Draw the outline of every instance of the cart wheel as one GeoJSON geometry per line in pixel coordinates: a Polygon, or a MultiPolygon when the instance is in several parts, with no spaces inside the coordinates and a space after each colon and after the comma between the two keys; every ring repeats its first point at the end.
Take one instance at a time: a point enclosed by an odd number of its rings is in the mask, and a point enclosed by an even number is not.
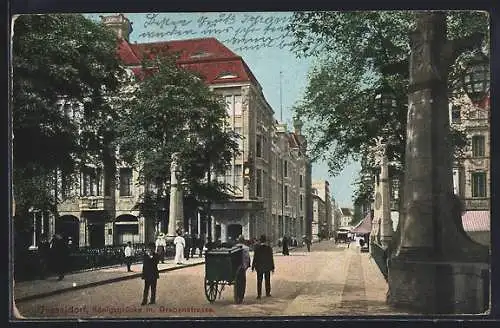
{"type": "Polygon", "coordinates": [[[235,304],[240,304],[243,302],[245,291],[245,283],[243,280],[243,276],[245,273],[241,267],[237,270],[237,272],[234,283],[233,291],[235,304]]]}
{"type": "Polygon", "coordinates": [[[218,291],[218,285],[217,281],[209,281],[206,279],[205,278],[204,284],[205,294],[207,299],[210,303],[214,303],[216,299],[218,291]]]}

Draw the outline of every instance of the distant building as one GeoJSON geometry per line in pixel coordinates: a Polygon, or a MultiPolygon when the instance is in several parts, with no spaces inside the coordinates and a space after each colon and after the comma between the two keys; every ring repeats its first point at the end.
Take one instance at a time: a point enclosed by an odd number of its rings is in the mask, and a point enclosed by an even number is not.
{"type": "Polygon", "coordinates": [[[349,208],[340,208],[341,212],[341,216],[342,215],[340,220],[341,228],[345,227],[349,227],[353,219],[353,214],[354,216],[353,210],[349,208]]]}
{"type": "Polygon", "coordinates": [[[319,218],[318,226],[319,232],[325,237],[330,236],[332,229],[332,209],[330,189],[330,183],[326,180],[312,180],[312,186],[313,190],[316,190],[316,195],[321,199],[324,204],[324,213],[319,218]]]}

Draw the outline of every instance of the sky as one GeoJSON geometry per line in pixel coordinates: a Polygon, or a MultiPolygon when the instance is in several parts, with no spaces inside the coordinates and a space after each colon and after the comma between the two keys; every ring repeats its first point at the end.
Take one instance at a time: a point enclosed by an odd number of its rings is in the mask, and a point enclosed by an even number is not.
{"type": "MultiPolygon", "coordinates": [[[[247,13],[224,13],[123,13],[132,22],[133,30],[130,36],[130,42],[145,43],[150,42],[209,37],[215,37],[231,50],[241,56],[261,84],[265,98],[274,110],[276,119],[285,122],[288,126],[289,130],[293,129],[292,120],[293,115],[292,108],[303,96],[308,81],[307,76],[313,62],[312,58],[297,58],[288,45],[292,40],[291,36],[283,29],[292,13],[285,12],[247,13]]],[[[352,207],[353,184],[357,176],[360,166],[357,162],[350,163],[337,177],[330,176],[326,162],[313,162],[312,180],[325,180],[329,182],[332,197],[336,200],[340,207],[352,207]]],[[[99,15],[109,14],[92,14],[87,16],[94,19],[99,20],[99,15]]]]}

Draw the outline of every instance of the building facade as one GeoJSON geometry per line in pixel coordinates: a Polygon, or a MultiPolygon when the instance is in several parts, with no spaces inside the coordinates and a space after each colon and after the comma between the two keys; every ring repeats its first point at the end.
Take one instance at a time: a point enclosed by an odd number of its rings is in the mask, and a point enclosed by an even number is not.
{"type": "Polygon", "coordinates": [[[462,219],[465,230],[476,241],[486,245],[490,245],[490,204],[491,192],[490,187],[491,183],[490,140],[490,107],[489,96],[480,104],[472,104],[468,96],[450,100],[450,123],[452,127],[465,133],[467,140],[467,144],[462,156],[455,158],[453,169],[453,181],[454,193],[460,197],[464,205],[464,213],[462,219]]]}
{"type": "Polygon", "coordinates": [[[331,234],[332,230],[332,207],[330,190],[330,186],[328,181],[324,180],[314,180],[312,183],[312,188],[317,190],[317,195],[323,200],[325,208],[324,215],[320,217],[319,227],[319,231],[324,238],[328,238],[331,234]]]}
{"type": "Polygon", "coordinates": [[[349,208],[340,208],[342,214],[340,224],[341,224],[341,228],[345,228],[349,227],[353,219],[353,210],[349,208]]]}
{"type": "MultiPolygon", "coordinates": [[[[264,97],[261,86],[243,59],[214,38],[171,41],[142,44],[128,42],[132,28],[129,20],[121,14],[101,17],[102,23],[115,30],[120,40],[118,54],[129,74],[141,74],[141,55],[153,47],[179,53],[178,66],[202,73],[211,89],[225,99],[228,116],[226,128],[231,129],[241,136],[239,143],[240,154],[234,158],[225,175],[212,178],[233,185],[234,193],[229,201],[211,203],[210,217],[203,218],[198,209],[185,210],[185,231],[219,239],[223,242],[234,240],[241,234],[247,239],[254,239],[265,233],[274,243],[285,234],[299,238],[305,234],[311,233],[312,212],[311,181],[311,162],[306,154],[307,144],[298,121],[294,123],[294,131],[288,131],[286,126],[275,121],[273,110],[264,97]],[[247,177],[243,167],[251,167],[251,175],[247,177]]],[[[77,182],[65,187],[58,207],[59,217],[47,220],[48,229],[68,236],[79,246],[101,247],[107,245],[120,245],[130,241],[134,243],[145,243],[153,240],[158,232],[167,232],[168,208],[159,209],[157,222],[148,222],[141,214],[138,206],[146,187],[140,184],[138,169],[116,161],[114,150],[110,150],[99,165],[90,165],[74,175],[77,182]]],[[[64,109],[69,105],[62,104],[64,109]]],[[[65,182],[62,176],[61,185],[65,182]]]]}

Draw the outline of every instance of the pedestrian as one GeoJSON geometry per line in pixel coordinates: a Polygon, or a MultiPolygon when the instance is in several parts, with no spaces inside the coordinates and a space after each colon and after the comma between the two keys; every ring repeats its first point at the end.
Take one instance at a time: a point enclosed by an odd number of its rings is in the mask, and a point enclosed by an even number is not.
{"type": "Polygon", "coordinates": [[[195,258],[194,257],[196,253],[197,248],[198,250],[198,237],[197,235],[193,233],[191,236],[191,242],[192,240],[191,249],[191,258],[195,258]]]}
{"type": "Polygon", "coordinates": [[[132,246],[130,241],[128,241],[124,251],[125,258],[125,262],[127,266],[127,272],[134,272],[131,270],[131,266],[134,254],[132,246]]]}
{"type": "Polygon", "coordinates": [[[147,249],[146,248],[146,253],[143,258],[143,265],[141,278],[144,280],[144,284],[143,297],[141,305],[146,305],[148,297],[149,290],[151,290],[150,300],[150,304],[155,304],[156,298],[156,291],[157,281],[159,278],[159,273],[158,269],[159,257],[155,250],[155,244],[151,243],[147,249]]]}
{"type": "Polygon", "coordinates": [[[58,280],[60,281],[64,279],[69,252],[67,244],[63,238],[60,234],[56,234],[52,240],[51,248],[51,252],[53,263],[54,271],[58,276],[58,280]]]}
{"type": "Polygon", "coordinates": [[[260,242],[256,247],[254,251],[254,257],[252,263],[252,273],[255,269],[257,273],[257,299],[260,299],[262,294],[262,281],[265,277],[265,289],[267,297],[271,297],[271,282],[270,280],[271,272],[274,273],[275,269],[273,255],[273,251],[271,247],[266,243],[266,236],[262,235],[259,240],[260,242]]]}
{"type": "Polygon", "coordinates": [[[197,240],[197,246],[199,250],[199,257],[202,257],[203,256],[204,240],[204,235],[200,236],[197,240]]]}
{"type": "Polygon", "coordinates": [[[159,260],[162,263],[164,263],[165,258],[166,246],[166,241],[164,233],[163,232],[158,235],[155,243],[156,249],[156,253],[158,254],[159,260]]]}
{"type": "Polygon", "coordinates": [[[282,242],[282,253],[284,256],[288,256],[289,254],[289,237],[288,239],[287,235],[284,235],[282,242]]]}
{"type": "Polygon", "coordinates": [[[192,245],[191,239],[189,234],[186,232],[184,235],[185,245],[183,253],[184,253],[184,257],[186,261],[189,260],[190,254],[190,249],[192,245]]]}
{"type": "Polygon", "coordinates": [[[48,239],[46,234],[42,234],[40,242],[38,247],[39,261],[40,265],[39,268],[40,276],[43,280],[47,277],[49,269],[50,249],[50,243],[48,239]]]}
{"type": "Polygon", "coordinates": [[[307,247],[308,252],[310,252],[311,246],[311,240],[306,236],[304,236],[304,240],[307,247]]]}
{"type": "Polygon", "coordinates": [[[184,249],[186,245],[185,239],[182,236],[181,232],[179,230],[177,233],[177,237],[175,237],[174,242],[176,252],[175,253],[175,257],[174,262],[179,265],[184,263],[184,249]]]}
{"type": "Polygon", "coordinates": [[[237,240],[236,247],[242,247],[242,264],[240,269],[237,274],[237,278],[240,283],[238,284],[239,288],[236,292],[238,297],[237,298],[237,303],[242,303],[245,294],[246,286],[246,272],[250,265],[251,259],[250,261],[249,247],[244,243],[245,239],[241,234],[237,240]]]}

